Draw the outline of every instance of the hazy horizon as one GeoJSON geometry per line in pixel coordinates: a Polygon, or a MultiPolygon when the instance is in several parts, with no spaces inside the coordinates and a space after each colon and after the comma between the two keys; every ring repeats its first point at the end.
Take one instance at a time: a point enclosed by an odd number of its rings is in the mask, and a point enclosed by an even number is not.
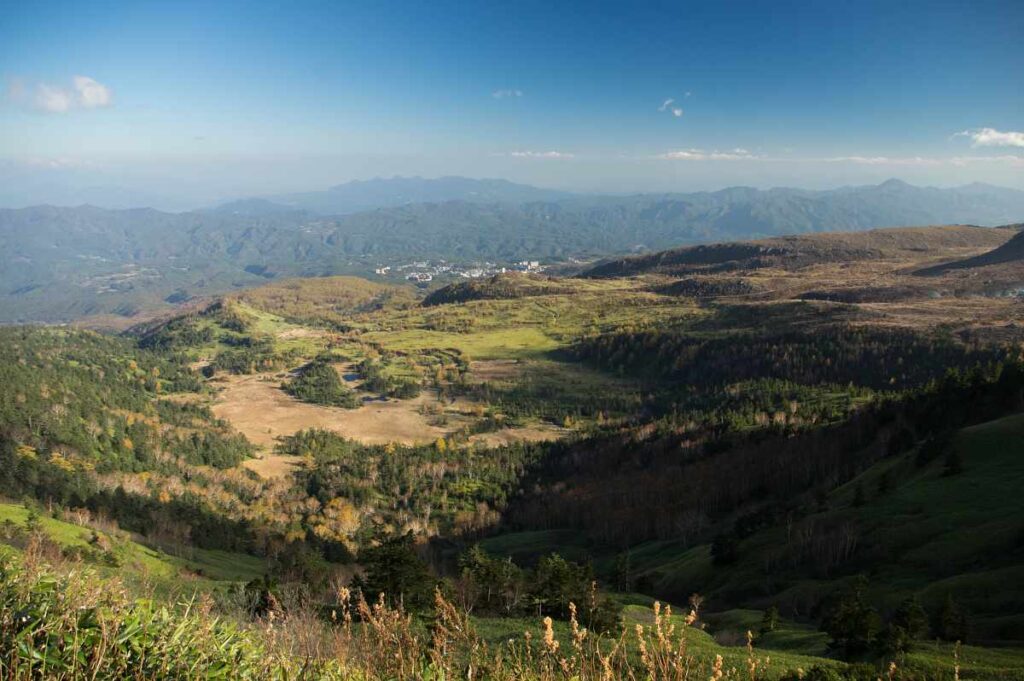
{"type": "Polygon", "coordinates": [[[1024,191],[1014,187],[975,180],[942,184],[917,184],[895,176],[866,182],[801,186],[793,184],[741,184],[698,186],[693,188],[617,190],[605,189],[577,189],[520,182],[503,177],[469,177],[462,175],[441,175],[431,176],[409,175],[361,177],[314,187],[300,187],[290,191],[240,193],[190,198],[170,192],[162,194],[143,190],[135,191],[123,186],[88,186],[59,188],[43,187],[36,193],[22,194],[23,200],[10,201],[11,192],[0,194],[0,209],[19,209],[39,206],[74,207],[89,206],[113,210],[147,208],[176,213],[214,208],[239,201],[254,199],[280,202],[289,195],[322,192],[349,185],[405,180],[435,181],[453,179],[487,182],[502,181],[536,189],[564,192],[566,196],[592,196],[621,197],[644,195],[712,193],[740,188],[748,188],[760,191],[787,190],[822,192],[876,186],[892,181],[904,183],[917,188],[948,190],[979,184],[999,189],[1024,191]]]}
{"type": "Polygon", "coordinates": [[[513,7],[461,4],[344,6],[327,3],[149,4],[126,9],[115,3],[42,2],[9,13],[0,27],[0,206],[58,203],[105,193],[116,203],[186,209],[244,197],[314,190],[358,179],[397,176],[503,178],[515,182],[582,193],[688,192],[734,186],[824,188],[878,183],[894,176],[916,185],[956,186],[977,181],[1024,190],[1024,89],[1005,74],[1024,72],[1024,5],[995,0],[958,6],[929,3],[797,4],[561,6],[524,2],[513,7]]]}

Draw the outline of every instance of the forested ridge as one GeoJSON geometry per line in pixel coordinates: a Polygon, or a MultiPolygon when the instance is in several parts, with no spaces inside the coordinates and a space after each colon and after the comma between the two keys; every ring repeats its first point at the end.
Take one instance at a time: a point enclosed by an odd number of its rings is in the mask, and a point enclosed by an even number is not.
{"type": "Polygon", "coordinates": [[[969,366],[995,361],[1006,355],[1006,349],[989,346],[971,347],[942,334],[923,334],[903,329],[890,329],[840,324],[832,327],[786,331],[779,333],[738,333],[700,335],[659,330],[612,333],[585,338],[573,345],[570,351],[574,357],[615,372],[658,376],[689,385],[707,387],[766,377],[812,386],[823,384],[853,385],[879,390],[912,388],[941,375],[947,368],[969,366]]]}

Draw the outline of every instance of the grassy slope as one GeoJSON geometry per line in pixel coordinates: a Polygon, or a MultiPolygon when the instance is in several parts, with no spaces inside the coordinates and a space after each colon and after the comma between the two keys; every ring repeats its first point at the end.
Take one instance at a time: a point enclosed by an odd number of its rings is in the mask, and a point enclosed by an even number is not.
{"type": "Polygon", "coordinates": [[[538,357],[551,350],[567,344],[581,334],[612,330],[623,326],[672,323],[701,313],[691,301],[675,299],[635,290],[636,283],[620,281],[585,282],[576,293],[540,296],[526,299],[474,301],[462,304],[396,311],[384,316],[369,315],[355,320],[354,325],[364,331],[364,338],[396,349],[457,348],[473,359],[538,357]]]}
{"type": "MultiPolygon", "coordinates": [[[[130,573],[157,582],[165,582],[170,586],[186,574],[201,576],[193,582],[196,587],[212,587],[217,582],[248,581],[266,572],[263,561],[253,556],[217,550],[188,548],[186,556],[173,556],[131,540],[124,542],[121,555],[124,562],[118,570],[121,574],[130,573]]],[[[55,519],[41,514],[39,523],[49,539],[63,548],[88,547],[92,529],[55,519]]],[[[23,528],[30,511],[23,506],[10,503],[0,503],[0,523],[9,521],[23,528]]]]}
{"type": "MultiPolygon", "coordinates": [[[[1024,415],[1015,415],[963,430],[953,443],[963,459],[964,472],[954,476],[942,476],[943,461],[936,461],[916,474],[915,478],[892,493],[866,505],[860,512],[880,544],[900,552],[900,561],[885,565],[879,572],[881,578],[896,581],[908,588],[921,588],[924,602],[938,602],[950,590],[976,604],[975,611],[995,606],[1004,611],[1024,612],[1024,568],[1019,564],[1024,530],[1020,493],[1024,486],[1024,415]]],[[[1024,615],[1018,615],[1018,631],[1024,635],[1024,615]]]]}
{"type": "MultiPolygon", "coordinates": [[[[961,431],[954,444],[964,460],[964,473],[944,477],[941,459],[919,469],[913,465],[913,453],[881,462],[830,495],[828,509],[813,516],[823,524],[851,522],[858,526],[858,555],[862,557],[853,567],[870,575],[877,600],[885,607],[893,606],[906,596],[917,593],[925,605],[937,608],[950,590],[977,615],[979,634],[984,635],[990,628],[980,613],[998,611],[1009,613],[1024,611],[1024,569],[1019,564],[1019,541],[1024,522],[1020,514],[1020,490],[1024,484],[1024,461],[1019,444],[1024,438],[1024,415],[1016,415],[961,431]],[[854,508],[853,499],[859,485],[868,496],[865,505],[854,508]],[[878,491],[884,475],[892,481],[889,491],[878,491]]],[[[757,533],[741,542],[741,561],[725,571],[713,568],[707,545],[686,548],[672,542],[652,542],[635,547],[630,556],[635,570],[653,577],[658,588],[679,592],[689,588],[711,594],[748,592],[764,579],[764,558],[786,545],[786,528],[776,527],[757,533]]],[[[797,578],[778,598],[790,602],[807,601],[832,589],[830,582],[797,578]]],[[[997,617],[999,627],[1017,627],[1020,617],[997,617]]]]}

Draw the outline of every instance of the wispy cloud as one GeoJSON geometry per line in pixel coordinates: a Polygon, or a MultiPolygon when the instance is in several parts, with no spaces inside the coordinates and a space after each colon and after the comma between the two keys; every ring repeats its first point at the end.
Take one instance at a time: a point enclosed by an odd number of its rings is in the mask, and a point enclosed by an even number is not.
{"type": "Polygon", "coordinates": [[[954,134],[954,138],[961,136],[971,138],[973,147],[986,146],[1013,147],[1024,147],[1024,132],[1014,131],[1008,131],[1004,132],[991,128],[980,128],[978,129],[962,131],[954,134]]]}
{"type": "Polygon", "coordinates": [[[780,163],[793,163],[812,164],[816,163],[864,165],[868,166],[917,167],[965,166],[983,164],[1009,165],[1015,167],[1024,167],[1024,156],[1005,154],[996,156],[910,157],[854,155],[827,157],[771,156],[757,154],[743,148],[736,148],[722,151],[718,150],[709,151],[691,148],[666,152],[653,158],[664,160],[695,161],[750,161],[780,163]]]}
{"type": "Polygon", "coordinates": [[[497,99],[518,98],[523,96],[523,92],[518,89],[500,89],[492,92],[492,98],[497,99]]]}
{"type": "Polygon", "coordinates": [[[82,159],[67,157],[55,157],[51,158],[39,157],[30,157],[24,160],[26,165],[36,168],[42,168],[54,170],[61,170],[83,168],[91,168],[97,166],[94,162],[82,159]]]}
{"type": "MultiPolygon", "coordinates": [[[[684,112],[682,108],[677,106],[672,106],[675,102],[675,98],[669,98],[664,100],[662,104],[658,108],[658,112],[669,112],[676,118],[682,117],[684,112]]],[[[689,96],[688,92],[685,96],[689,96]]]]}
{"type": "Polygon", "coordinates": [[[509,153],[509,156],[517,158],[546,159],[569,159],[574,158],[574,154],[570,153],[551,150],[552,151],[514,151],[509,153]]]}
{"type": "Polygon", "coordinates": [[[64,113],[71,109],[74,100],[71,92],[66,89],[41,83],[36,86],[33,98],[31,103],[34,108],[38,110],[50,113],[64,113]]]}
{"type": "Polygon", "coordinates": [[[708,151],[697,149],[691,149],[672,151],[658,155],[657,158],[665,160],[710,161],[760,160],[760,157],[743,148],[735,148],[731,150],[723,151],[716,150],[708,151]]]}
{"type": "Polygon", "coordinates": [[[982,163],[990,163],[1010,165],[1010,166],[1024,168],[1024,156],[1019,156],[1006,154],[998,156],[961,156],[948,159],[948,163],[952,165],[959,166],[982,163]]]}
{"type": "Polygon", "coordinates": [[[16,104],[25,106],[42,112],[60,114],[79,109],[93,109],[111,106],[113,102],[113,93],[109,87],[88,76],[75,75],[68,86],[39,82],[27,88],[20,80],[13,80],[8,87],[8,99],[16,104]]]}
{"type": "Polygon", "coordinates": [[[893,166],[916,166],[921,167],[954,166],[961,167],[974,164],[1006,164],[1024,167],[1024,157],[1006,154],[998,156],[980,156],[926,157],[846,156],[817,159],[804,159],[812,161],[818,160],[831,163],[852,163],[862,165],[893,166]]]}
{"type": "Polygon", "coordinates": [[[939,165],[943,163],[942,159],[918,157],[897,157],[875,156],[853,156],[828,157],[820,160],[827,162],[841,163],[845,162],[863,165],[894,165],[917,166],[939,165]]]}

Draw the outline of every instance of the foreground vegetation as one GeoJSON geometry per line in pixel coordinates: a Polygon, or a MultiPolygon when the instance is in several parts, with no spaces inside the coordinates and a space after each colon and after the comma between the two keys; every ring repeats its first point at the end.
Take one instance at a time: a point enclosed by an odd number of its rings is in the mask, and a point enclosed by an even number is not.
{"type": "Polygon", "coordinates": [[[621,633],[602,635],[580,624],[575,606],[570,604],[567,625],[556,627],[550,617],[501,641],[488,640],[477,624],[437,589],[430,608],[417,617],[381,598],[371,604],[342,587],[333,605],[319,612],[307,608],[275,609],[247,618],[245,611],[259,613],[258,600],[237,600],[230,615],[209,596],[166,605],[131,597],[119,583],[73,567],[55,571],[41,562],[31,547],[23,557],[0,554],[0,671],[5,678],[102,679],[144,678],[319,679],[435,679],[439,678],[504,679],[728,679],[871,679],[883,673],[889,679],[955,678],[962,670],[973,678],[1021,678],[1000,667],[997,654],[989,664],[966,664],[964,648],[956,647],[949,658],[924,670],[914,661],[892,662],[881,670],[756,649],[754,633],[746,634],[746,647],[720,647],[695,625],[699,616],[694,609],[681,616],[656,603],[621,633]]]}

